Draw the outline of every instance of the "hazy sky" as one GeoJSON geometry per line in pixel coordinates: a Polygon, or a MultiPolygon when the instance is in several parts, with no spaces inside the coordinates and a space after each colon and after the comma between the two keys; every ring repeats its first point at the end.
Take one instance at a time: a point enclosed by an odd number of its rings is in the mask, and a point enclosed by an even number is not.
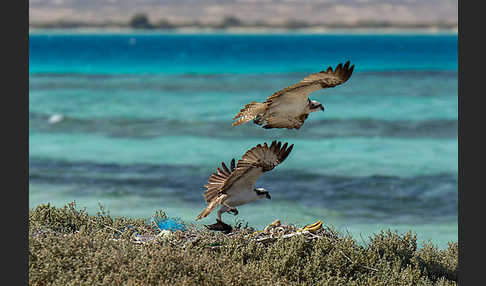
{"type": "Polygon", "coordinates": [[[420,22],[438,22],[457,23],[458,4],[457,0],[314,0],[172,0],[33,0],[29,0],[30,11],[29,16],[29,22],[53,21],[57,20],[101,22],[110,21],[127,21],[133,14],[141,12],[147,14],[153,22],[164,18],[173,21],[185,21],[198,20],[202,22],[217,22],[226,16],[235,16],[244,21],[260,21],[279,23],[290,19],[321,23],[344,22],[351,23],[359,21],[383,21],[409,23],[420,22]]]}

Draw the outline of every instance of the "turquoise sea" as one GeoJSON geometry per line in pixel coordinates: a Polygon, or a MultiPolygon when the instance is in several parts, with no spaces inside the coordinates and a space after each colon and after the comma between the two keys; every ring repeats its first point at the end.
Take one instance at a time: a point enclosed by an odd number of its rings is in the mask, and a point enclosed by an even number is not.
{"type": "MultiPolygon", "coordinates": [[[[202,195],[207,178],[221,163],[240,158],[246,150],[258,144],[278,139],[295,144],[294,150],[283,164],[262,176],[257,185],[269,190],[273,198],[239,207],[239,215],[223,214],[223,220],[233,224],[237,218],[259,228],[277,219],[302,225],[320,220],[365,242],[370,234],[389,228],[403,233],[413,229],[421,241],[431,241],[442,248],[458,238],[458,107],[457,34],[417,35],[344,34],[322,35],[288,34],[258,35],[213,34],[97,33],[71,34],[30,33],[29,41],[29,207],[48,202],[57,206],[73,201],[94,215],[101,204],[114,216],[139,216],[149,218],[157,209],[165,210],[169,215],[192,222],[205,205],[202,195]],[[231,126],[233,116],[249,101],[262,101],[274,92],[299,81],[307,74],[322,70],[348,60],[355,64],[355,71],[349,81],[341,86],[316,92],[310,97],[323,103],[326,111],[312,114],[300,130],[265,130],[255,125],[231,126]]],[[[214,223],[215,213],[197,223],[214,223]]]]}

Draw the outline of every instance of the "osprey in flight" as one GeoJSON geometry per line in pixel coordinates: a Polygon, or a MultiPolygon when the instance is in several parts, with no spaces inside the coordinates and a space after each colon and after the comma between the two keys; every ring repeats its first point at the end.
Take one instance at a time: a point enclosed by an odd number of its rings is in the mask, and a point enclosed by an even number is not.
{"type": "Polygon", "coordinates": [[[208,182],[205,186],[206,190],[204,194],[205,200],[208,205],[199,215],[196,220],[203,218],[210,214],[217,206],[222,205],[217,213],[218,219],[218,223],[222,223],[221,218],[221,214],[225,212],[232,212],[235,216],[239,213],[235,207],[265,198],[270,199],[269,192],[262,188],[255,188],[254,186],[259,177],[265,172],[269,171],[285,160],[290,153],[294,145],[289,145],[286,143],[282,146],[281,142],[273,141],[269,148],[266,142],[263,145],[259,144],[246,152],[235,166],[235,159],[231,159],[230,170],[222,161],[222,169],[218,168],[216,173],[214,173],[209,177],[208,182]]]}
{"type": "Polygon", "coordinates": [[[330,67],[325,71],[308,75],[302,81],[278,91],[267,98],[265,102],[252,102],[246,105],[232,120],[239,119],[232,124],[235,126],[246,123],[251,120],[256,124],[261,125],[267,123],[262,128],[276,128],[299,129],[307,118],[310,113],[321,110],[325,111],[322,104],[309,98],[310,93],[322,89],[336,86],[344,83],[349,79],[354,69],[354,64],[350,68],[350,63],[348,60],[343,66],[341,62],[334,70],[330,67]]]}

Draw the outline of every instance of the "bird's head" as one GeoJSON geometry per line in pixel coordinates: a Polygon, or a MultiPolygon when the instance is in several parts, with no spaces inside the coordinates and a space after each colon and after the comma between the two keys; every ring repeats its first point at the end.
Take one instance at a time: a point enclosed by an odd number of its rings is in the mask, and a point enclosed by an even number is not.
{"type": "Polygon", "coordinates": [[[268,191],[267,191],[263,188],[257,188],[253,190],[257,193],[257,194],[259,198],[262,198],[271,199],[271,197],[268,191]]]}
{"type": "Polygon", "coordinates": [[[324,111],[324,106],[319,102],[314,100],[310,100],[310,111],[313,112],[321,110],[324,111]]]}

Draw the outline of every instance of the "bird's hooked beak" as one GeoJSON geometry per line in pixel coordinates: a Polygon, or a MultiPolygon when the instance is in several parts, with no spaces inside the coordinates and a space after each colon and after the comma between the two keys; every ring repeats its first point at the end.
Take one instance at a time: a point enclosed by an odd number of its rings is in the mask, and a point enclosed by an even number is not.
{"type": "Polygon", "coordinates": [[[269,193],[266,193],[266,197],[267,199],[271,199],[271,197],[269,193]]]}
{"type": "Polygon", "coordinates": [[[325,109],[323,105],[321,103],[319,106],[322,111],[324,112],[325,109]]]}

